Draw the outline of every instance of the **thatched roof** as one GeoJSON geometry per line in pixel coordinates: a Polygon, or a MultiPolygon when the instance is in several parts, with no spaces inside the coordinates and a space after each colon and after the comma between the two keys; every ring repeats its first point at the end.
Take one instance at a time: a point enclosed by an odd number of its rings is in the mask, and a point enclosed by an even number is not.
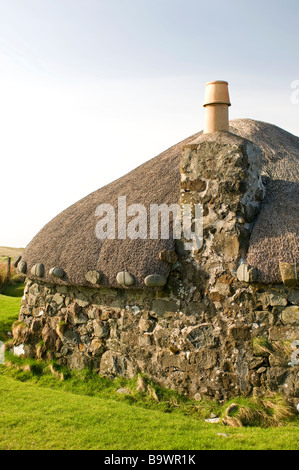
{"type": "Polygon", "coordinates": [[[108,203],[117,208],[118,202],[118,196],[127,196],[127,205],[139,203],[148,208],[150,204],[170,204],[178,202],[180,194],[180,179],[179,164],[182,145],[192,141],[195,136],[189,138],[174,146],[157,157],[145,163],[121,178],[92,193],[76,203],[58,215],[40,231],[26,248],[21,259],[27,263],[27,271],[30,275],[31,267],[37,263],[43,263],[45,267],[45,280],[54,283],[53,278],[48,273],[52,267],[57,266],[63,269],[66,274],[62,281],[56,278],[55,283],[74,285],[91,285],[86,281],[85,274],[90,270],[97,270],[104,273],[100,284],[119,287],[116,278],[118,272],[127,271],[135,277],[134,287],[145,287],[144,282],[145,277],[155,273],[168,276],[170,267],[168,263],[159,259],[159,253],[165,249],[172,249],[174,244],[173,240],[132,240],[128,238],[124,240],[98,240],[95,231],[97,219],[95,213],[97,206],[102,203],[108,203]]]}
{"type": "MultiPolygon", "coordinates": [[[[26,261],[28,275],[35,263],[42,263],[45,268],[44,280],[51,283],[74,285],[90,285],[85,276],[87,272],[96,270],[103,273],[100,285],[119,287],[116,278],[118,272],[127,271],[134,276],[135,282],[133,287],[145,287],[144,280],[148,275],[156,273],[168,277],[171,265],[159,259],[159,253],[165,249],[170,250],[174,248],[174,240],[129,239],[121,240],[99,240],[95,233],[96,218],[95,213],[96,207],[102,203],[108,203],[117,208],[118,196],[127,196],[127,205],[141,203],[147,208],[152,204],[171,204],[179,202],[180,192],[180,177],[179,166],[182,147],[198,137],[199,133],[186,139],[117,180],[83,198],[50,221],[34,238],[22,254],[22,261],[26,261]],[[65,276],[61,279],[49,275],[49,270],[56,266],[65,270],[65,276]]],[[[246,119],[231,121],[231,132],[248,139],[259,145],[264,152],[263,174],[268,178],[267,197],[253,231],[248,257],[250,264],[257,266],[266,282],[281,282],[277,268],[278,257],[288,261],[296,252],[298,263],[298,219],[293,218],[298,207],[299,155],[299,138],[273,125],[246,119]]]]}
{"type": "Polygon", "coordinates": [[[279,266],[280,261],[299,264],[299,138],[273,125],[247,119],[245,120],[235,120],[231,122],[232,132],[254,142],[262,149],[264,156],[262,170],[266,187],[266,196],[259,215],[255,223],[250,240],[250,245],[247,257],[247,263],[258,269],[260,281],[266,283],[278,283],[282,282],[279,266]]]}

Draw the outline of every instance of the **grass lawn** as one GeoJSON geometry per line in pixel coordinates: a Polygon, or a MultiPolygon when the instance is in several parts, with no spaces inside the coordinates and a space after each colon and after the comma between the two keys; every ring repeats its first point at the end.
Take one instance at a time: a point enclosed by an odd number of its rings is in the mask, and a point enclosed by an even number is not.
{"type": "Polygon", "coordinates": [[[20,309],[21,303],[21,299],[23,294],[24,286],[23,284],[19,284],[15,286],[9,286],[4,288],[2,294],[0,294],[0,340],[4,342],[9,338],[7,332],[11,331],[11,327],[13,322],[17,320],[20,309]]]}
{"type": "Polygon", "coordinates": [[[70,392],[40,387],[36,384],[20,382],[4,375],[0,381],[0,411],[1,415],[0,434],[0,449],[86,449],[117,450],[158,450],[243,449],[298,449],[298,421],[279,428],[229,428],[219,424],[212,424],[178,413],[167,413],[154,409],[150,410],[113,399],[77,395],[70,392]],[[219,435],[225,433],[228,437],[219,435]]]}
{"type": "MultiPolygon", "coordinates": [[[[215,403],[205,404],[194,402],[178,396],[175,392],[164,390],[157,391],[160,399],[158,404],[153,398],[136,391],[130,395],[122,395],[116,392],[119,387],[128,387],[136,390],[136,382],[119,379],[112,381],[87,371],[73,372],[61,369],[64,374],[63,382],[50,371],[48,365],[34,361],[24,361],[15,359],[10,367],[0,365],[0,449],[83,449],[120,450],[197,450],[204,449],[221,450],[266,449],[299,450],[299,421],[298,417],[283,426],[266,428],[258,427],[248,427],[234,428],[218,424],[205,423],[205,418],[210,416],[211,411],[222,414],[219,405],[215,403]],[[25,364],[30,365],[30,370],[24,370],[25,364]]],[[[11,323],[17,319],[23,287],[5,289],[5,295],[0,295],[0,334],[7,339],[6,332],[11,330],[11,323]]]]}

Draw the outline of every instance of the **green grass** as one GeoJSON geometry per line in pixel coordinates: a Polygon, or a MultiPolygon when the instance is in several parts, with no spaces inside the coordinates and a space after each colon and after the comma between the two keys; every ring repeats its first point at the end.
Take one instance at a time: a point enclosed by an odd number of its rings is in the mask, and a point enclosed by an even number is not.
{"type": "Polygon", "coordinates": [[[6,286],[3,291],[0,295],[0,340],[4,342],[9,338],[6,332],[10,332],[12,324],[18,319],[18,315],[20,310],[21,303],[21,299],[23,294],[24,288],[24,284],[19,284],[15,286],[6,286]]]}
{"type": "Polygon", "coordinates": [[[236,429],[217,424],[206,423],[203,419],[196,418],[177,411],[171,413],[130,404],[125,398],[116,398],[111,392],[109,397],[85,396],[60,389],[53,389],[41,386],[28,380],[24,382],[3,374],[2,367],[0,385],[0,411],[1,415],[0,430],[0,449],[71,449],[138,450],[142,449],[159,450],[232,449],[236,450],[249,449],[281,449],[298,450],[298,420],[280,428],[240,428],[236,429]],[[225,433],[228,437],[221,436],[217,433],[225,433]]]}
{"type": "MultiPolygon", "coordinates": [[[[6,360],[11,362],[10,367],[0,365],[0,449],[91,449],[114,450],[194,450],[206,449],[221,450],[266,449],[299,450],[298,437],[299,419],[284,419],[285,425],[277,427],[248,426],[239,428],[204,422],[211,412],[224,417],[229,402],[220,406],[217,402],[194,402],[173,391],[160,388],[144,377],[145,384],[155,388],[159,403],[150,394],[136,391],[137,379],[127,380],[120,378],[111,380],[88,370],[80,371],[70,371],[55,364],[51,363],[52,373],[47,363],[28,359],[23,360],[6,352],[6,360]],[[121,386],[130,389],[130,395],[122,395],[116,392],[121,386]]],[[[5,289],[5,295],[0,295],[0,334],[5,335],[11,328],[11,323],[17,319],[22,292],[22,288],[11,287],[5,289]]],[[[259,403],[239,397],[233,401],[239,405],[239,409],[233,412],[229,418],[237,418],[250,409],[261,410],[259,403]]],[[[281,399],[277,396],[277,407],[281,399]]]]}

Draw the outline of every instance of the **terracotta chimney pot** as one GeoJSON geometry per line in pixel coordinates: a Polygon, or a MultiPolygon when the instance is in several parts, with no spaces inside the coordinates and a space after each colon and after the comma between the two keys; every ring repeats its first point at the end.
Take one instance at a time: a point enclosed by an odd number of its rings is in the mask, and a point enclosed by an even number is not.
{"type": "Polygon", "coordinates": [[[206,83],[204,104],[203,105],[205,108],[205,114],[204,133],[209,133],[217,131],[229,131],[229,124],[228,107],[231,106],[229,95],[228,86],[228,82],[224,81],[214,81],[206,83]]]}

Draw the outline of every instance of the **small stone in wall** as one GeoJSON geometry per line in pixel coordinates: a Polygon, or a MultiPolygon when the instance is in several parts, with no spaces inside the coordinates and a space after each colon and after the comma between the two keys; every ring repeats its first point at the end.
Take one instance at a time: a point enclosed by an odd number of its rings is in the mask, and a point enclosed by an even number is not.
{"type": "Polygon", "coordinates": [[[299,306],[291,306],[284,309],[281,316],[282,320],[283,323],[288,324],[299,325],[299,306]]]}
{"type": "Polygon", "coordinates": [[[93,356],[100,356],[102,355],[104,351],[104,347],[103,343],[100,339],[96,338],[92,340],[90,346],[90,350],[93,356]]]}
{"type": "Polygon", "coordinates": [[[19,262],[20,262],[21,258],[21,256],[18,256],[13,262],[13,266],[16,268],[17,267],[19,262]]]}
{"type": "Polygon", "coordinates": [[[219,293],[220,292],[212,291],[210,295],[210,299],[214,302],[220,302],[224,301],[225,297],[224,295],[219,293]]]}
{"type": "Polygon", "coordinates": [[[285,297],[279,294],[275,293],[270,293],[266,295],[268,304],[269,305],[274,307],[275,306],[285,306],[287,305],[287,301],[285,297]]]}
{"type": "Polygon", "coordinates": [[[167,280],[165,277],[165,276],[158,274],[153,274],[148,276],[147,276],[144,281],[145,285],[148,287],[162,287],[166,284],[167,280]]]}
{"type": "Polygon", "coordinates": [[[299,327],[298,327],[294,325],[290,325],[286,326],[274,326],[269,329],[269,339],[272,341],[283,341],[281,340],[289,341],[293,341],[298,339],[299,337],[299,327]]]}
{"type": "Polygon", "coordinates": [[[89,271],[85,274],[85,276],[86,280],[92,284],[94,285],[99,283],[101,279],[102,275],[99,271],[93,270],[89,271]]]}
{"type": "Polygon", "coordinates": [[[239,326],[235,325],[231,325],[228,330],[228,336],[233,339],[236,340],[238,340],[245,341],[250,339],[250,327],[248,326],[243,326],[245,325],[239,326]]]}
{"type": "Polygon", "coordinates": [[[213,333],[213,329],[212,325],[205,323],[191,329],[186,337],[187,341],[192,345],[194,349],[198,349],[202,348],[206,346],[210,346],[214,345],[215,341],[215,337],[213,333]]]}
{"type": "Polygon", "coordinates": [[[199,179],[193,180],[188,180],[190,179],[181,182],[181,189],[188,192],[193,191],[195,191],[197,194],[206,190],[207,185],[206,181],[198,178],[199,179]]]}
{"type": "Polygon", "coordinates": [[[94,335],[99,338],[103,338],[109,336],[110,331],[110,327],[108,323],[106,322],[101,321],[97,320],[94,320],[93,323],[93,327],[94,335]]]}
{"type": "Polygon", "coordinates": [[[25,344],[21,344],[17,346],[14,346],[13,350],[13,354],[17,356],[20,356],[25,354],[24,345],[25,344]]]}
{"type": "Polygon", "coordinates": [[[79,306],[83,308],[87,307],[91,303],[91,299],[87,296],[86,296],[81,292],[79,292],[76,297],[76,301],[79,306]]]}
{"type": "Polygon", "coordinates": [[[177,355],[179,352],[179,350],[176,346],[172,345],[169,347],[170,352],[175,355],[177,355]]]}
{"type": "Polygon", "coordinates": [[[214,293],[219,293],[224,298],[230,295],[231,294],[230,285],[226,283],[218,282],[217,282],[215,286],[211,292],[214,293]]]}
{"type": "Polygon", "coordinates": [[[258,277],[256,268],[254,268],[245,264],[241,264],[238,269],[237,272],[237,277],[240,282],[245,282],[247,283],[252,282],[256,282],[258,281],[258,277]]]}
{"type": "Polygon", "coordinates": [[[17,268],[20,273],[25,274],[26,274],[27,270],[27,263],[23,261],[20,261],[18,264],[17,268]]]}
{"type": "Polygon", "coordinates": [[[44,273],[44,265],[42,263],[38,263],[34,265],[31,270],[31,274],[38,277],[43,277],[44,273]]]}
{"type": "Polygon", "coordinates": [[[175,264],[178,259],[177,255],[174,250],[167,250],[165,249],[159,253],[159,259],[166,262],[170,264],[175,264]]]}
{"type": "Polygon", "coordinates": [[[58,267],[54,267],[50,269],[49,274],[55,277],[61,278],[64,277],[65,273],[63,269],[58,267]]]}
{"type": "Polygon", "coordinates": [[[130,362],[125,357],[118,353],[114,353],[113,351],[109,350],[102,355],[100,365],[100,374],[107,375],[117,376],[121,376],[129,378],[133,378],[135,374],[135,371],[130,362]]]}
{"type": "Polygon", "coordinates": [[[299,305],[299,289],[295,289],[291,291],[287,299],[291,304],[295,305],[299,305]]]}
{"type": "Polygon", "coordinates": [[[261,367],[258,369],[256,371],[257,374],[261,374],[265,372],[266,372],[267,368],[263,366],[264,367],[261,367]]]}
{"type": "Polygon", "coordinates": [[[293,288],[295,287],[298,281],[298,274],[296,271],[295,264],[292,264],[284,262],[279,262],[279,266],[282,279],[283,282],[286,287],[293,288]]]}
{"type": "Polygon", "coordinates": [[[134,277],[129,273],[125,271],[118,273],[116,279],[119,285],[130,286],[134,284],[134,277]]]}
{"type": "Polygon", "coordinates": [[[59,305],[63,304],[64,300],[64,297],[62,296],[58,293],[57,293],[53,296],[52,301],[54,302],[58,305],[59,305]]]}
{"type": "Polygon", "coordinates": [[[163,315],[167,312],[177,312],[179,308],[178,304],[173,300],[169,299],[156,299],[152,301],[151,306],[151,310],[157,314],[159,315],[163,315]]]}

